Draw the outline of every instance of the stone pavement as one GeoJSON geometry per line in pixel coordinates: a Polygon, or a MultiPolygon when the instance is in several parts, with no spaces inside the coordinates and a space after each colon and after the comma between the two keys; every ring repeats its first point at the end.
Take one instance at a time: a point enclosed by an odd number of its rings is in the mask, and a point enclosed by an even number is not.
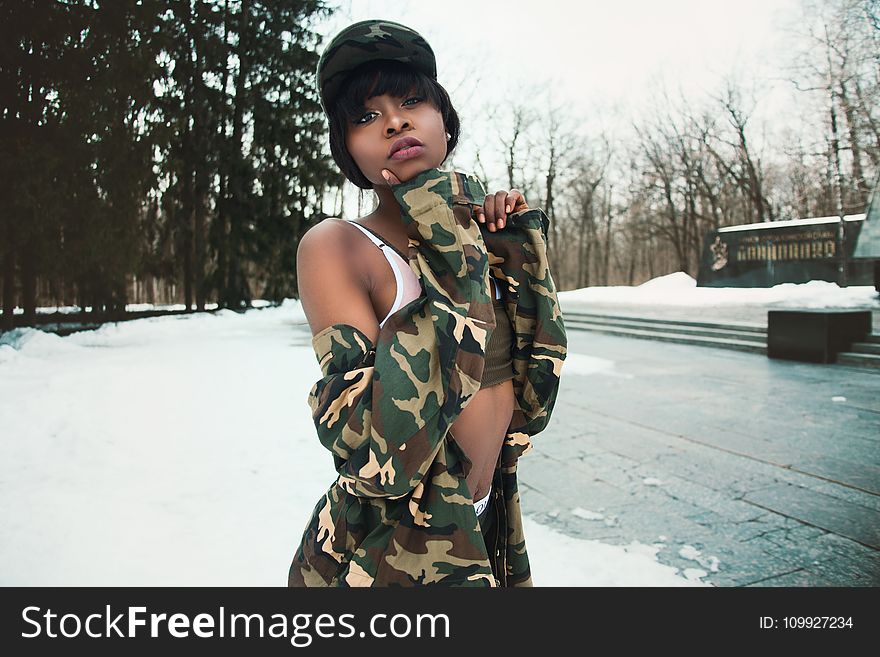
{"type": "Polygon", "coordinates": [[[707,571],[702,581],[721,586],[880,586],[880,373],[839,365],[821,365],[777,360],[743,352],[626,338],[572,330],[556,409],[548,429],[533,438],[534,450],[519,460],[519,478],[524,513],[571,536],[624,545],[632,541],[665,545],[656,555],[661,564],[707,571]]]}

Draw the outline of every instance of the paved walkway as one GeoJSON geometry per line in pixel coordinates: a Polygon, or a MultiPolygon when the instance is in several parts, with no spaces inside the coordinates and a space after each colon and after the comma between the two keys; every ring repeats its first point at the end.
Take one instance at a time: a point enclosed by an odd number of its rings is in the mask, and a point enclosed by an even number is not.
{"type": "Polygon", "coordinates": [[[773,360],[756,354],[627,338],[572,330],[557,407],[549,427],[534,439],[535,449],[519,461],[523,512],[572,536],[617,544],[662,544],[657,560],[681,568],[700,568],[708,573],[702,580],[718,586],[880,586],[880,374],[841,365],[822,365],[773,360]]]}

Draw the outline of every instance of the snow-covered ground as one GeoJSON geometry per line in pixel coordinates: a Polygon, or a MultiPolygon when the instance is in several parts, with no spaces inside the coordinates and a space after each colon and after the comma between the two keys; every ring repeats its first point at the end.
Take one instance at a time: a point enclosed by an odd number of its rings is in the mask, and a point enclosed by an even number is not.
{"type": "Polygon", "coordinates": [[[782,308],[861,308],[880,309],[880,297],[873,286],[853,286],[842,288],[836,283],[816,280],[801,284],[789,283],[780,284],[770,288],[724,288],[698,287],[694,278],[683,272],[671,274],[655,278],[638,286],[596,286],[561,292],[557,294],[563,306],[569,303],[596,303],[622,305],[647,305],[658,306],[667,305],[700,307],[715,306],[761,305],[782,308]]]}
{"type": "MultiPolygon", "coordinates": [[[[173,311],[181,311],[186,309],[185,304],[175,304],[161,305],[146,303],[140,303],[138,304],[126,304],[125,309],[128,312],[145,311],[159,309],[173,311]]],[[[78,306],[44,306],[36,309],[36,314],[46,314],[57,313],[70,314],[79,313],[84,310],[78,306]]],[[[272,305],[271,302],[263,300],[253,300],[251,305],[256,308],[266,307],[272,305]]],[[[208,303],[204,305],[206,310],[213,310],[219,307],[217,303],[208,303]]],[[[21,307],[17,306],[13,308],[13,314],[18,315],[23,314],[25,310],[21,307]]],[[[86,305],[85,312],[92,312],[92,307],[86,305]]]]}
{"type": "MultiPolygon", "coordinates": [[[[312,508],[333,480],[332,458],[316,439],[306,398],[320,372],[310,345],[310,333],[298,302],[290,299],[279,307],[133,320],[61,337],[29,328],[0,334],[0,564],[0,585],[184,585],[286,585],[287,568],[312,508]]],[[[565,536],[527,516],[525,529],[535,585],[700,586],[704,569],[679,570],[659,563],[654,556],[663,544],[617,546],[565,536]]],[[[577,297],[604,294],[606,300],[651,292],[655,304],[664,286],[682,280],[675,275],[635,288],[603,288],[560,293],[577,297]]],[[[846,292],[863,305],[869,296],[855,296],[855,288],[834,292],[812,283],[774,291],[779,297],[803,303],[814,294],[839,304],[846,292]]],[[[568,362],[583,375],[593,375],[604,366],[591,355],[571,353],[568,362]]],[[[689,292],[728,299],[740,290],[708,289],[689,292]]]]}

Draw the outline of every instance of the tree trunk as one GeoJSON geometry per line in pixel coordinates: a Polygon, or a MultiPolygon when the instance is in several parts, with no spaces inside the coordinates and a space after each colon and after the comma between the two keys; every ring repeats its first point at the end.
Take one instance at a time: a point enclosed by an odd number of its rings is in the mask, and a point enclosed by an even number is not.
{"type": "MultiPolygon", "coordinates": [[[[2,267],[3,271],[3,307],[2,324],[0,324],[0,330],[11,330],[14,326],[15,288],[15,248],[8,248],[4,254],[2,267]]],[[[11,238],[7,244],[13,244],[11,238]]]]}
{"type": "Polygon", "coordinates": [[[191,213],[185,213],[186,223],[186,227],[184,232],[183,249],[183,267],[184,289],[184,304],[187,311],[191,311],[193,302],[193,244],[191,226],[192,228],[192,217],[191,213]]]}
{"type": "Polygon", "coordinates": [[[575,288],[583,287],[585,263],[586,231],[586,217],[582,215],[578,227],[577,269],[575,288]]]}
{"type": "Polygon", "coordinates": [[[638,249],[634,247],[637,241],[633,238],[631,245],[629,263],[629,269],[627,277],[627,285],[633,286],[635,277],[636,265],[638,254],[638,249]]]}
{"type": "Polygon", "coordinates": [[[246,219],[243,215],[244,202],[247,192],[244,177],[244,113],[246,102],[246,83],[249,76],[250,64],[249,23],[251,8],[250,0],[242,0],[240,10],[240,22],[238,31],[239,41],[236,51],[238,56],[238,74],[236,78],[233,114],[232,160],[234,164],[229,181],[231,196],[231,211],[229,217],[230,226],[228,260],[228,277],[226,283],[228,301],[238,310],[243,299],[244,275],[242,257],[242,242],[244,238],[243,224],[246,219]]]}
{"type": "Polygon", "coordinates": [[[35,263],[35,251],[30,237],[22,253],[21,272],[23,319],[26,326],[34,326],[36,323],[36,287],[37,277],[35,263]]]}
{"type": "Polygon", "coordinates": [[[839,91],[841,103],[847,123],[847,128],[852,158],[852,175],[858,195],[857,204],[862,205],[866,203],[870,191],[864,177],[862,165],[862,151],[858,134],[856,111],[848,98],[846,84],[841,82],[839,91]]]}
{"type": "Polygon", "coordinates": [[[609,186],[608,191],[604,205],[603,211],[605,215],[606,225],[604,264],[604,285],[609,285],[610,278],[611,228],[612,224],[611,197],[613,186],[609,186]]]}

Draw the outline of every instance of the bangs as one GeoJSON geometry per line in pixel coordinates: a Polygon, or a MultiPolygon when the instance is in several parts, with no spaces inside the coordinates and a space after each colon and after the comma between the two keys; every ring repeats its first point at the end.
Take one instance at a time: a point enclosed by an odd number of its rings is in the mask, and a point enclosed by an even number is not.
{"type": "Polygon", "coordinates": [[[430,82],[429,78],[406,64],[390,60],[373,60],[358,67],[351,72],[335,102],[335,109],[342,118],[350,122],[359,119],[365,111],[365,101],[369,98],[386,94],[396,97],[401,97],[413,93],[430,102],[434,107],[439,109],[441,103],[436,88],[430,82]]]}
{"type": "Polygon", "coordinates": [[[455,149],[459,139],[461,127],[459,117],[446,90],[435,80],[405,63],[392,60],[374,60],[361,64],[349,73],[336,96],[326,109],[329,131],[329,138],[331,155],[345,177],[360,189],[373,189],[373,184],[361,171],[346,146],[347,133],[364,114],[367,99],[387,94],[396,98],[417,95],[440,112],[447,135],[446,153],[444,160],[455,149]]]}

